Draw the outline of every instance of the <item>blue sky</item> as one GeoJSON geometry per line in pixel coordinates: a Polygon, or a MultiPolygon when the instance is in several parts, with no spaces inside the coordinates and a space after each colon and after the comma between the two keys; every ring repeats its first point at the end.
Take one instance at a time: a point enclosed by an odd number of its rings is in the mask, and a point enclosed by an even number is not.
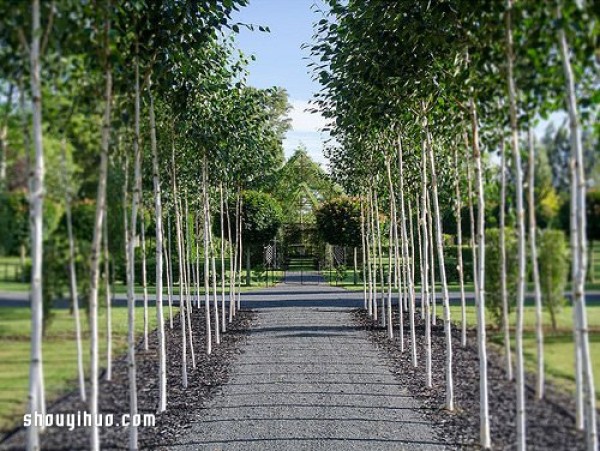
{"type": "Polygon", "coordinates": [[[237,45],[245,53],[254,55],[257,59],[250,64],[249,84],[261,88],[280,86],[287,90],[293,109],[290,113],[293,129],[289,131],[284,142],[284,149],[288,157],[301,142],[306,146],[312,158],[321,163],[326,163],[322,150],[322,137],[318,130],[325,124],[322,116],[304,111],[308,106],[308,102],[319,89],[318,83],[312,81],[308,65],[309,50],[300,48],[303,44],[311,42],[313,31],[312,24],[321,17],[311,7],[315,2],[311,0],[250,0],[250,4],[233,17],[238,22],[270,27],[270,33],[249,30],[242,28],[237,38],[237,45]]]}

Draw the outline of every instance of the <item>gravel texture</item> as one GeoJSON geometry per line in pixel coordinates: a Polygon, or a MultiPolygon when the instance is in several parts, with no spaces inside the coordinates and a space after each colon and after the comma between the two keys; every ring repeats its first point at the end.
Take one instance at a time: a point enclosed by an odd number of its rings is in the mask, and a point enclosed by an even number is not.
{"type": "MultiPolygon", "coordinates": [[[[198,416],[186,433],[181,435],[176,443],[164,448],[172,450],[278,450],[429,450],[444,449],[429,419],[424,416],[422,404],[411,396],[407,388],[400,385],[369,339],[365,331],[353,324],[351,310],[343,307],[283,307],[259,309],[241,356],[236,361],[229,381],[198,416]]],[[[312,289],[305,284],[293,288],[298,291],[312,289]]]]}
{"type": "MultiPolygon", "coordinates": [[[[442,429],[442,437],[453,447],[461,449],[479,449],[479,363],[476,330],[469,330],[467,347],[460,347],[460,330],[453,326],[452,332],[453,348],[453,368],[456,408],[454,412],[445,411],[445,358],[446,348],[442,320],[432,327],[432,372],[433,388],[425,387],[425,361],[424,320],[416,321],[418,368],[413,368],[411,360],[408,315],[404,313],[405,353],[400,352],[399,339],[389,340],[386,331],[373,323],[363,309],[353,311],[356,323],[368,330],[371,338],[380,348],[383,361],[393,364],[397,382],[420,400],[425,409],[427,417],[442,429]]],[[[574,415],[575,410],[573,397],[547,383],[544,400],[536,400],[533,389],[534,375],[526,373],[527,450],[557,451],[586,450],[585,438],[582,432],[575,430],[574,415]]],[[[492,446],[494,450],[516,450],[516,425],[515,421],[516,391],[514,383],[506,380],[504,357],[492,346],[488,346],[488,381],[490,424],[492,446]]],[[[397,309],[394,313],[394,328],[398,331],[397,309]]]]}

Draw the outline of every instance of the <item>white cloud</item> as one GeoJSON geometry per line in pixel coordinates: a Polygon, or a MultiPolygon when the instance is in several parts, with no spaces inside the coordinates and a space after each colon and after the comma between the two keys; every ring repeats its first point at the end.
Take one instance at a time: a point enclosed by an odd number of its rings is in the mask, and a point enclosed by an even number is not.
{"type": "Polygon", "coordinates": [[[292,129],[296,132],[317,132],[326,125],[326,119],[319,113],[312,113],[307,110],[315,107],[310,105],[307,100],[291,99],[290,102],[292,109],[289,114],[289,116],[292,122],[292,129]]]}

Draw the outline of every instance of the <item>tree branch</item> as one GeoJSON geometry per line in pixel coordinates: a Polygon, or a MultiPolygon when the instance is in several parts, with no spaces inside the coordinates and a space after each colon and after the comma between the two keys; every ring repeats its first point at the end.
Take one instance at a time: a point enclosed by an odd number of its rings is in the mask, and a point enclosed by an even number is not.
{"type": "Polygon", "coordinates": [[[30,54],[30,49],[26,38],[25,33],[22,27],[17,27],[17,32],[20,43],[24,50],[26,54],[30,54]]]}
{"type": "Polygon", "coordinates": [[[55,1],[52,1],[50,8],[50,12],[47,25],[43,35],[40,51],[40,56],[44,55],[49,40],[49,36],[53,25],[56,6],[55,1]]]}

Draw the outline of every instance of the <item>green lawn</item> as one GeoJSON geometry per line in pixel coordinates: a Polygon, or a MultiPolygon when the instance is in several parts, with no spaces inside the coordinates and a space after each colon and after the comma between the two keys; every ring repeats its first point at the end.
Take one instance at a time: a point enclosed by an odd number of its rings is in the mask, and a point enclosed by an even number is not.
{"type": "MultiPolygon", "coordinates": [[[[544,311],[545,336],[544,341],[544,348],[545,368],[548,379],[557,385],[569,391],[574,393],[574,349],[572,331],[572,310],[570,306],[566,306],[557,316],[557,325],[558,329],[555,333],[550,326],[550,316],[544,311]]],[[[591,356],[594,367],[594,377],[597,397],[600,401],[600,306],[593,305],[587,307],[590,334],[591,356]]],[[[527,306],[525,310],[524,325],[524,351],[528,370],[534,372],[537,358],[535,331],[535,308],[527,306]]],[[[489,341],[499,352],[503,352],[503,334],[496,330],[488,330],[489,341]]],[[[476,312],[474,306],[467,306],[467,323],[473,328],[476,324],[476,312]]],[[[459,324],[461,316],[460,306],[451,306],[451,315],[454,322],[459,324]]],[[[515,315],[513,311],[510,318],[511,324],[515,324],[515,315]]],[[[487,321],[492,320],[487,314],[487,321]]],[[[515,334],[512,329],[510,334],[515,334]]],[[[514,348],[514,336],[512,342],[514,348]]]]}
{"type": "MultiPolygon", "coordinates": [[[[19,423],[26,406],[28,384],[29,356],[30,310],[23,308],[10,308],[2,307],[0,311],[0,360],[2,368],[0,375],[0,431],[4,431],[19,423]]],[[[43,354],[45,385],[49,401],[66,391],[76,388],[77,362],[74,335],[74,320],[67,310],[56,310],[53,315],[43,342],[43,354]]],[[[127,309],[123,307],[114,307],[112,311],[113,335],[113,359],[126,350],[127,309]]],[[[105,311],[101,310],[99,319],[100,333],[100,355],[102,368],[106,366],[106,349],[105,330],[106,318],[105,311]]],[[[83,335],[85,339],[83,345],[86,370],[89,366],[89,354],[88,325],[83,311],[82,314],[83,335]]],[[[137,308],[136,330],[139,337],[143,331],[142,308],[137,308]]],[[[149,316],[151,330],[157,325],[153,308],[149,316]]],[[[165,318],[168,318],[168,309],[165,308],[165,318]]]]}
{"type": "MultiPolygon", "coordinates": [[[[15,281],[9,280],[8,281],[2,278],[2,274],[0,271],[0,292],[29,292],[29,282],[23,283],[15,281]]],[[[253,273],[252,278],[253,279],[251,287],[245,286],[245,272],[244,270],[241,291],[243,292],[265,287],[266,285],[265,278],[267,273],[263,272],[259,278],[255,270],[253,273]]],[[[269,286],[280,281],[283,275],[283,271],[269,271],[269,286]]],[[[122,281],[117,281],[115,284],[115,290],[117,294],[126,294],[127,291],[126,286],[122,281]]],[[[148,284],[148,294],[155,294],[155,288],[153,284],[148,284]]],[[[136,285],[136,293],[142,293],[142,286],[138,282],[136,285]]],[[[174,286],[174,293],[179,294],[179,288],[178,284],[174,286]]],[[[220,293],[220,279],[217,282],[217,288],[220,293]]],[[[203,284],[201,288],[201,293],[203,293],[203,284]]],[[[5,258],[13,259],[13,257],[2,257],[5,258]]],[[[226,290],[229,289],[227,284],[226,290]]]]}

